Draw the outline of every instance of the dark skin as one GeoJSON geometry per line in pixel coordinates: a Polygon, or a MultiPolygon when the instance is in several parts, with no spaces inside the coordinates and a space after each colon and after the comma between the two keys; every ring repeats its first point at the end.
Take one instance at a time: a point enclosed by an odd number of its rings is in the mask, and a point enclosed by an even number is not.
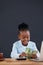
{"type": "MultiPolygon", "coordinates": [[[[18,38],[23,42],[21,43],[25,46],[27,46],[29,41],[30,41],[30,31],[26,30],[27,31],[20,31],[19,36],[18,34],[18,38]]],[[[22,57],[28,55],[24,52],[22,52],[19,57],[22,57]]],[[[36,54],[32,54],[32,58],[37,58],[36,54]]]]}

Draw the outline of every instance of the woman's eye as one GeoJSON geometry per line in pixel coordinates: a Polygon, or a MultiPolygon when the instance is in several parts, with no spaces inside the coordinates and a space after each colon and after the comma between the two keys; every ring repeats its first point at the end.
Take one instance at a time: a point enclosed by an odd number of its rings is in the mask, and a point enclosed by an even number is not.
{"type": "Polygon", "coordinates": [[[24,40],[26,37],[23,37],[24,40]]]}

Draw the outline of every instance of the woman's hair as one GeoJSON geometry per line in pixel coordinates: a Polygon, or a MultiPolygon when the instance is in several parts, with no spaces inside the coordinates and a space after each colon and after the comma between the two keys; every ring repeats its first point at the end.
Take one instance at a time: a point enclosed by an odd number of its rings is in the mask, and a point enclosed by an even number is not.
{"type": "Polygon", "coordinates": [[[24,31],[29,30],[29,25],[25,23],[22,23],[18,25],[18,31],[24,31]]]}

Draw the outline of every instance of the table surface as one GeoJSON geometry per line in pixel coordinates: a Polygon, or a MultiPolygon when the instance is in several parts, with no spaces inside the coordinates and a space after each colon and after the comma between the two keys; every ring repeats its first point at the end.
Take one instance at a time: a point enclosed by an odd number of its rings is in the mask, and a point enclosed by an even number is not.
{"type": "Polygon", "coordinates": [[[17,60],[9,58],[6,58],[2,61],[0,61],[0,65],[10,65],[8,64],[13,65],[43,65],[43,62],[37,62],[28,60],[30,59],[24,60],[17,60]]]}

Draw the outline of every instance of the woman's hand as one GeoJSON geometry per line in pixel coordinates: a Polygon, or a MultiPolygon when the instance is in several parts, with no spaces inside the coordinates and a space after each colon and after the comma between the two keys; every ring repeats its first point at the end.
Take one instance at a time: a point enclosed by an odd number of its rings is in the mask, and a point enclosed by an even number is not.
{"type": "MultiPolygon", "coordinates": [[[[28,55],[24,52],[22,54],[21,53],[19,57],[23,57],[28,55]]],[[[33,59],[37,58],[37,55],[36,54],[32,54],[31,57],[33,59]]]]}
{"type": "Polygon", "coordinates": [[[23,57],[27,55],[26,54],[24,51],[22,54],[21,53],[19,57],[23,57]]]}
{"type": "Polygon", "coordinates": [[[38,57],[37,56],[36,54],[32,54],[32,56],[30,56],[34,59],[38,57]]]}

